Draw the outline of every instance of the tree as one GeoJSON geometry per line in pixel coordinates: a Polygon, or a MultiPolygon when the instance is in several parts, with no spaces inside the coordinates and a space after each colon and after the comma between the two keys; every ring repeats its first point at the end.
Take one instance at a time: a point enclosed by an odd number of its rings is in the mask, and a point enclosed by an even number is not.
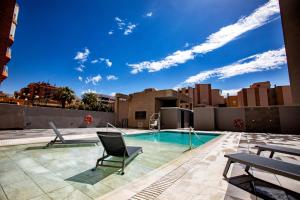
{"type": "Polygon", "coordinates": [[[61,102],[62,108],[65,108],[66,102],[69,104],[75,99],[74,91],[68,87],[60,87],[57,92],[56,95],[57,100],[59,100],[61,102]]]}
{"type": "Polygon", "coordinates": [[[97,106],[98,108],[98,98],[96,94],[94,93],[84,93],[82,96],[82,102],[90,108],[88,109],[94,110],[97,106]]]}

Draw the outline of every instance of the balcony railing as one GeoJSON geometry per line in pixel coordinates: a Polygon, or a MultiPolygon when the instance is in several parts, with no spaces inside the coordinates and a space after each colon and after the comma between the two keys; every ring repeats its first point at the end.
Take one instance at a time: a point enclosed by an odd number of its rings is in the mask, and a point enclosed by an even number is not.
{"type": "Polygon", "coordinates": [[[6,56],[10,61],[11,57],[11,48],[8,47],[6,52],[6,56]]]}
{"type": "Polygon", "coordinates": [[[8,67],[5,65],[2,69],[2,71],[0,67],[1,72],[0,70],[1,74],[1,78],[5,78],[8,77],[8,67]]]}

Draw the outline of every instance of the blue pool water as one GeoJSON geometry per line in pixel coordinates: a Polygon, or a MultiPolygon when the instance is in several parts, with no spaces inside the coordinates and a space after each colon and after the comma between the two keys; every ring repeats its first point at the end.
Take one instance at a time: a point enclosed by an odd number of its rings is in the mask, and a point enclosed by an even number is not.
{"type": "MultiPolygon", "coordinates": [[[[132,135],[125,136],[131,139],[144,140],[154,142],[170,143],[184,145],[189,145],[190,140],[188,132],[160,131],[162,132],[148,133],[147,133],[132,135]]],[[[219,134],[213,134],[197,133],[197,136],[193,134],[192,135],[192,146],[195,147],[199,146],[219,136],[219,134]]]]}

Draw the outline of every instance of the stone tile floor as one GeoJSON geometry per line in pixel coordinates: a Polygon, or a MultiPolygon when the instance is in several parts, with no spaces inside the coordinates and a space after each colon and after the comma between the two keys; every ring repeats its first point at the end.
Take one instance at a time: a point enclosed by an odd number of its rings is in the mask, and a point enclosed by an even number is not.
{"type": "MultiPolygon", "coordinates": [[[[19,130],[15,131],[0,131],[0,187],[0,199],[131,199],[233,199],[255,199],[257,198],[229,184],[223,179],[222,174],[226,161],[224,154],[243,151],[253,153],[257,152],[252,147],[258,143],[264,143],[284,145],[300,149],[300,136],[249,133],[221,132],[222,136],[196,149],[182,154],[183,149],[175,146],[157,146],[153,144],[143,144],[146,150],[126,167],[126,174],[122,176],[112,169],[106,168],[99,169],[94,173],[90,171],[102,151],[101,147],[82,147],[39,149],[32,148],[41,146],[41,142],[49,141],[53,136],[50,130],[19,130]],[[153,157],[149,152],[158,151],[160,156],[153,157]]],[[[267,179],[295,191],[300,191],[300,184],[288,179],[259,171],[254,169],[253,173],[257,176],[267,179]]],[[[95,132],[100,129],[86,128],[88,129],[63,129],[63,133],[72,138],[96,137],[95,132]]],[[[275,154],[275,158],[294,163],[300,164],[299,158],[282,154],[275,154]]],[[[243,173],[243,166],[235,164],[231,171],[232,175],[243,173]]],[[[129,133],[140,133],[141,130],[124,130],[129,133]]],[[[127,144],[135,144],[131,140],[127,144]]]]}

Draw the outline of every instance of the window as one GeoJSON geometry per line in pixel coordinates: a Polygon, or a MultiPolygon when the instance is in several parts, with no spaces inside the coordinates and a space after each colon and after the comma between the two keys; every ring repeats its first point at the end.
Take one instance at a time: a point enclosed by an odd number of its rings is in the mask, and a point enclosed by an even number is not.
{"type": "Polygon", "coordinates": [[[146,111],[136,111],[135,114],[135,119],[146,119],[146,111]]]}

